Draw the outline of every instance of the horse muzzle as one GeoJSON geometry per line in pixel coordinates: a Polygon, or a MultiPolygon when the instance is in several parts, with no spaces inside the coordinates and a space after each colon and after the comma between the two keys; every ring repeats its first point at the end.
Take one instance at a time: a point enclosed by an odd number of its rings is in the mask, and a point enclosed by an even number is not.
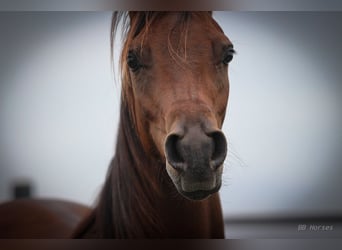
{"type": "Polygon", "coordinates": [[[167,137],[165,143],[166,169],[175,186],[180,194],[191,200],[200,200],[206,198],[220,189],[223,165],[227,152],[227,144],[224,134],[219,130],[207,130],[206,132],[200,124],[189,127],[184,127],[170,133],[167,137]]]}

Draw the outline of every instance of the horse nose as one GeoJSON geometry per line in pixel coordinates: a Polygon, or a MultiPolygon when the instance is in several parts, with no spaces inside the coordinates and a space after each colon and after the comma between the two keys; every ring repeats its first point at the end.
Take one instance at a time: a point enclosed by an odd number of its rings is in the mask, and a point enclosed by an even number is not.
{"type": "Polygon", "coordinates": [[[185,133],[172,133],[168,135],[165,144],[165,151],[167,160],[174,169],[181,171],[191,170],[195,173],[202,174],[210,169],[215,170],[222,165],[227,153],[227,143],[224,134],[218,130],[207,133],[203,131],[200,127],[194,127],[192,128],[188,128],[185,133]]]}

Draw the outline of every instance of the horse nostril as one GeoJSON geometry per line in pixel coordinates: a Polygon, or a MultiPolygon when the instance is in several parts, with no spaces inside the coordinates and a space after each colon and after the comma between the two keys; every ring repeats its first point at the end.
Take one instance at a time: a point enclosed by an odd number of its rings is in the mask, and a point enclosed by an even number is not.
{"type": "Polygon", "coordinates": [[[168,136],[165,142],[165,153],[167,161],[174,169],[184,171],[191,169],[197,173],[201,173],[203,169],[210,166],[211,170],[215,170],[223,164],[227,153],[227,145],[225,137],[223,133],[219,131],[208,133],[204,133],[195,129],[189,129],[187,134],[183,136],[173,133],[168,136]]]}
{"type": "Polygon", "coordinates": [[[184,170],[185,165],[184,161],[185,162],[180,152],[180,140],[182,139],[179,135],[175,134],[172,134],[168,136],[165,143],[165,151],[167,160],[173,168],[174,168],[178,170],[184,170]]]}
{"type": "Polygon", "coordinates": [[[211,164],[214,169],[215,169],[222,165],[226,157],[227,151],[227,143],[225,137],[223,133],[219,131],[215,132],[214,132],[209,135],[213,140],[214,142],[214,146],[213,153],[211,157],[211,164]]]}

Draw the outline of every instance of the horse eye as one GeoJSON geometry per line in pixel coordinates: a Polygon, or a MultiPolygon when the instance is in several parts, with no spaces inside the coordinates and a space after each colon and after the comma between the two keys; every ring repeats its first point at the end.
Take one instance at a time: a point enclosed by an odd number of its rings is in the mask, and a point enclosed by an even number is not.
{"type": "Polygon", "coordinates": [[[234,53],[235,55],[235,50],[233,48],[229,48],[224,54],[223,61],[222,59],[223,64],[227,65],[232,61],[233,57],[234,53]]]}
{"type": "Polygon", "coordinates": [[[127,58],[127,64],[130,69],[134,72],[138,71],[141,67],[141,65],[136,54],[132,51],[129,51],[127,58]]]}

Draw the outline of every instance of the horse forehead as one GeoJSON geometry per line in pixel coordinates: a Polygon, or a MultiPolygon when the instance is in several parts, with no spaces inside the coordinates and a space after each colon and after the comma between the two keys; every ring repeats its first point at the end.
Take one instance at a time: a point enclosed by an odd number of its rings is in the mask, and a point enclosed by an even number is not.
{"type": "Polygon", "coordinates": [[[150,42],[154,46],[158,46],[165,47],[169,43],[174,45],[181,46],[186,42],[188,46],[191,45],[191,46],[202,45],[206,43],[210,43],[215,40],[226,39],[226,38],[221,30],[219,30],[218,26],[213,19],[205,18],[201,18],[195,15],[190,18],[190,19],[183,22],[179,20],[175,14],[170,14],[161,19],[162,20],[155,21],[150,31],[146,40],[150,42]]]}

